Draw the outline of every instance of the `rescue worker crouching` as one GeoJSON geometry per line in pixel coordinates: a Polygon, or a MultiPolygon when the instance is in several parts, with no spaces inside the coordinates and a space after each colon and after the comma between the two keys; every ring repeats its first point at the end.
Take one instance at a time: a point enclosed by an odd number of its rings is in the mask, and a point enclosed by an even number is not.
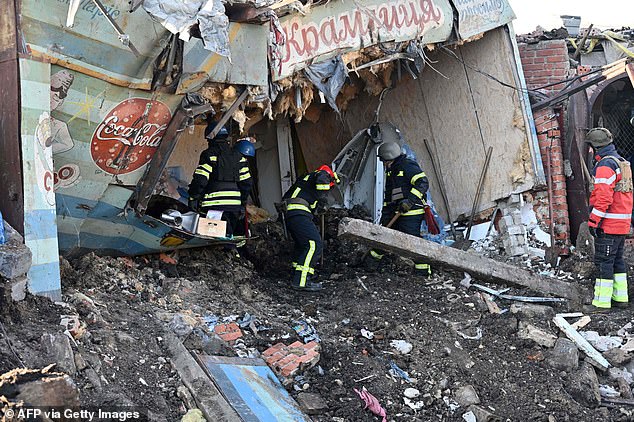
{"type": "Polygon", "coordinates": [[[597,270],[592,304],[595,311],[610,309],[613,301],[616,307],[626,307],[628,303],[627,267],[623,259],[625,236],[629,233],[632,215],[633,198],[632,174],[629,162],[619,155],[613,143],[613,136],[606,128],[594,128],[587,133],[586,140],[594,149],[596,163],[593,169],[593,183],[590,199],[589,229],[594,238],[595,252],[594,260],[597,270]]]}
{"type": "MultiPolygon", "coordinates": [[[[386,179],[381,224],[386,226],[399,211],[400,215],[391,228],[398,231],[415,236],[421,237],[421,224],[424,218],[424,199],[429,186],[427,177],[417,162],[408,158],[403,152],[399,144],[394,142],[385,142],[378,148],[378,154],[386,169],[386,179]]],[[[383,257],[383,252],[376,250],[371,250],[367,265],[373,269],[377,268],[380,261],[383,257]]],[[[431,266],[421,261],[415,261],[414,273],[426,276],[431,276],[431,266]]]]}
{"type": "Polygon", "coordinates": [[[315,266],[324,251],[319,229],[313,220],[314,215],[324,213],[328,205],[327,200],[327,195],[335,183],[339,183],[339,179],[329,166],[323,165],[318,169],[299,178],[283,196],[282,208],[285,213],[285,222],[287,230],[295,242],[294,259],[292,263],[293,273],[291,284],[292,288],[302,291],[315,292],[322,290],[322,284],[315,281],[315,266]]]}
{"type": "Polygon", "coordinates": [[[222,211],[222,220],[227,221],[227,237],[232,236],[239,222],[239,214],[245,205],[242,201],[248,197],[252,186],[252,182],[247,160],[237,149],[230,147],[229,134],[226,128],[222,127],[214,138],[209,138],[215,126],[215,123],[209,123],[205,131],[205,136],[208,142],[208,148],[202,152],[196,169],[189,187],[189,207],[205,215],[209,210],[222,211]]]}

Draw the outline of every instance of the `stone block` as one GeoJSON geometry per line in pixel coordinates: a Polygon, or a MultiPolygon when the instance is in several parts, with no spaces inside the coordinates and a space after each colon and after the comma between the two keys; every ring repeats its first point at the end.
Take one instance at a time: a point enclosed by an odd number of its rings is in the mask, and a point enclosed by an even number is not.
{"type": "Polygon", "coordinates": [[[520,321],[519,325],[518,338],[531,340],[540,345],[550,348],[554,346],[557,339],[555,335],[549,332],[524,321],[520,321]]]}
{"type": "Polygon", "coordinates": [[[54,334],[46,333],[42,335],[40,342],[48,363],[55,363],[57,369],[66,373],[72,376],[76,374],[77,370],[75,364],[74,353],[71,347],[69,338],[65,334],[61,333],[54,334]]]}
{"type": "Polygon", "coordinates": [[[475,389],[472,385],[467,385],[458,388],[454,393],[454,398],[457,403],[464,407],[468,407],[468,406],[481,403],[479,397],[475,389]]]}
{"type": "Polygon", "coordinates": [[[312,393],[305,393],[303,392],[298,394],[297,401],[304,412],[309,415],[315,415],[320,414],[327,410],[328,406],[325,401],[320,395],[312,393]]]}
{"type": "Polygon", "coordinates": [[[28,280],[26,276],[23,276],[9,281],[9,284],[11,292],[11,299],[16,302],[24,300],[26,296],[28,285],[28,280]]]}
{"type": "Polygon", "coordinates": [[[32,255],[30,250],[26,245],[8,243],[0,246],[0,277],[10,280],[17,278],[26,274],[30,270],[32,259],[32,255]]]}
{"type": "Polygon", "coordinates": [[[526,230],[525,226],[521,225],[516,225],[509,227],[507,233],[510,235],[519,235],[523,236],[526,234],[526,230]]]}
{"type": "Polygon", "coordinates": [[[584,361],[580,368],[568,377],[564,386],[565,390],[579,403],[588,407],[596,407],[600,405],[601,401],[598,378],[594,369],[590,364],[584,361]]]}
{"type": "Polygon", "coordinates": [[[532,320],[550,321],[555,316],[555,312],[553,308],[549,306],[535,304],[529,303],[513,303],[510,308],[510,312],[519,316],[523,318],[534,319],[532,320]]]}
{"type": "Polygon", "coordinates": [[[558,338],[553,349],[550,353],[547,359],[547,363],[551,366],[559,370],[569,373],[573,372],[574,370],[578,368],[579,354],[577,346],[570,340],[565,338],[558,338]]]}

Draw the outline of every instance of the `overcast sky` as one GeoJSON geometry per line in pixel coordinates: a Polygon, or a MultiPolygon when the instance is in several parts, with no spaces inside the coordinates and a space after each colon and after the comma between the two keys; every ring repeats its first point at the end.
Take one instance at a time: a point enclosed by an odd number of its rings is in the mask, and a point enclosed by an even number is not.
{"type": "Polygon", "coordinates": [[[623,26],[634,27],[634,0],[509,0],[512,7],[517,17],[513,22],[516,34],[521,34],[533,31],[538,24],[547,30],[562,27],[562,20],[558,17],[562,15],[570,15],[581,16],[581,26],[586,27],[593,23],[595,27],[603,29],[610,28],[619,28],[623,26]]]}

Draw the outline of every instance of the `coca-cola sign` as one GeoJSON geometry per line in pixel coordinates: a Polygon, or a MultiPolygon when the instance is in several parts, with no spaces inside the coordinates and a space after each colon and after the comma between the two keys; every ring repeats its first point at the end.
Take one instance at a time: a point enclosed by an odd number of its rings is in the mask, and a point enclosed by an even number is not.
{"type": "Polygon", "coordinates": [[[140,98],[130,98],[116,105],[98,126],[92,137],[91,146],[91,153],[93,160],[98,167],[109,174],[125,174],[139,169],[150,161],[160,143],[171,118],[171,111],[166,105],[159,101],[140,98]]]}

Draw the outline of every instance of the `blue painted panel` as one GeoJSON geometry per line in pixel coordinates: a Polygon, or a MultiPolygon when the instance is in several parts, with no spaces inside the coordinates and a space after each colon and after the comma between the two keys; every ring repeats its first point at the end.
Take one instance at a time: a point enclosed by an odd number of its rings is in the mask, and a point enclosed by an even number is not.
{"type": "Polygon", "coordinates": [[[297,404],[284,388],[272,371],[261,359],[231,359],[209,356],[199,356],[216,384],[232,406],[245,422],[289,422],[304,421],[309,422],[310,418],[302,413],[297,404]]]}
{"type": "Polygon", "coordinates": [[[32,210],[25,214],[25,228],[26,240],[38,240],[52,238],[57,237],[56,216],[54,209],[41,209],[39,210],[32,210]]]}

